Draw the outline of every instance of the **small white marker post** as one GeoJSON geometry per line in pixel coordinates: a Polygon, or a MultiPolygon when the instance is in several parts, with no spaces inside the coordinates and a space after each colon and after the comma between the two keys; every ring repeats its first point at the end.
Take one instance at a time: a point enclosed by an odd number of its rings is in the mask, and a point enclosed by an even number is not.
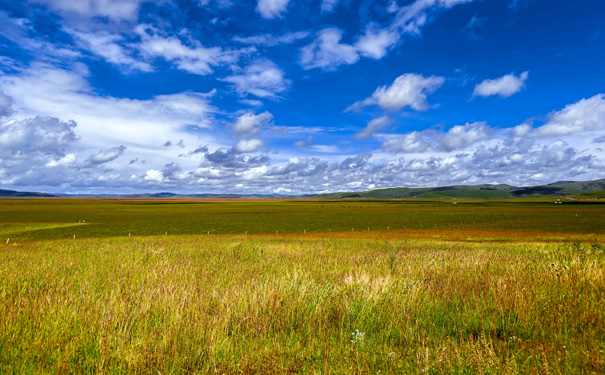
{"type": "Polygon", "coordinates": [[[207,231],[207,235],[211,234],[209,232],[209,231],[207,231]]]}
{"type": "Polygon", "coordinates": [[[128,236],[131,237],[131,233],[130,232],[128,236]]]}
{"type": "Polygon", "coordinates": [[[304,230],[304,234],[306,234],[306,230],[304,230]]]}
{"type": "Polygon", "coordinates": [[[76,237],[75,233],[73,236],[73,239],[77,238],[76,237]]]}
{"type": "Polygon", "coordinates": [[[166,237],[167,235],[167,230],[165,233],[166,237]]]}
{"type": "Polygon", "coordinates": [[[8,245],[9,243],[10,238],[7,238],[6,244],[8,245]]]}
{"type": "Polygon", "coordinates": [[[247,234],[247,231],[245,231],[245,234],[247,234]]]}

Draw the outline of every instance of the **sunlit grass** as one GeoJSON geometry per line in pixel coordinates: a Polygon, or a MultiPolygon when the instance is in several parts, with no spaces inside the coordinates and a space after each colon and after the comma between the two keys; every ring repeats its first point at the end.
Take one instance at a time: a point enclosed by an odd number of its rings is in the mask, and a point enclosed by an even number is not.
{"type": "Polygon", "coordinates": [[[586,236],[573,242],[543,242],[520,238],[505,242],[464,242],[421,237],[420,232],[384,231],[381,239],[372,231],[345,238],[349,233],[328,233],[309,235],[239,235],[167,236],[33,242],[0,245],[0,373],[68,372],[77,373],[327,373],[602,373],[605,369],[605,258],[602,237],[586,236]]]}

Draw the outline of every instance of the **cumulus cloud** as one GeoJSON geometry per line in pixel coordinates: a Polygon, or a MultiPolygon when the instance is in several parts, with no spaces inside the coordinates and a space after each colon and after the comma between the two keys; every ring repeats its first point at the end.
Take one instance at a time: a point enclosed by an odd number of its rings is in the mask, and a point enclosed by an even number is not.
{"type": "MultiPolygon", "coordinates": [[[[395,2],[391,3],[386,10],[393,15],[390,24],[383,26],[373,23],[366,25],[364,34],[357,37],[357,41],[353,45],[341,43],[342,31],[335,28],[326,28],[318,33],[315,41],[301,49],[300,58],[300,64],[305,69],[319,68],[326,70],[332,70],[341,65],[353,64],[360,60],[360,56],[376,59],[380,59],[386,55],[389,49],[399,43],[402,35],[407,34],[419,35],[423,26],[427,23],[430,13],[434,10],[445,9],[473,0],[417,0],[409,5],[399,8],[395,2]]],[[[338,0],[323,0],[322,5],[322,12],[331,12],[338,3],[338,0]]]]}
{"type": "Polygon", "coordinates": [[[284,73],[279,67],[269,60],[264,59],[260,59],[255,61],[244,69],[243,74],[233,75],[225,78],[224,80],[233,84],[238,94],[243,96],[250,94],[262,98],[276,98],[278,94],[285,91],[290,83],[290,81],[284,78],[284,73]]]}
{"type": "Polygon", "coordinates": [[[270,112],[266,111],[257,115],[251,112],[245,113],[239,116],[233,125],[232,131],[241,137],[251,137],[259,133],[262,128],[268,127],[272,125],[273,121],[273,116],[270,112]]]}
{"type": "Polygon", "coordinates": [[[236,169],[234,170],[248,169],[265,165],[271,160],[267,155],[251,155],[239,153],[237,150],[231,148],[229,149],[219,149],[211,153],[206,154],[204,160],[200,166],[200,168],[209,167],[217,167],[224,168],[225,170],[229,170],[236,169]]]}
{"type": "Polygon", "coordinates": [[[533,136],[558,136],[591,131],[600,131],[605,130],[605,94],[599,94],[590,98],[581,100],[575,103],[568,105],[561,110],[550,114],[546,123],[532,132],[533,136]]]}
{"type": "MultiPolygon", "coordinates": [[[[209,98],[213,95],[190,92],[157,96],[146,100],[126,99],[97,95],[85,79],[88,73],[86,69],[77,65],[71,70],[58,69],[45,64],[32,64],[32,66],[14,75],[0,76],[0,85],[13,99],[22,117],[45,116],[59,118],[66,116],[78,122],[78,134],[82,139],[82,147],[99,148],[122,143],[132,149],[133,147],[155,149],[156,145],[164,143],[166,139],[177,137],[186,141],[192,137],[186,130],[186,126],[193,125],[199,128],[209,127],[216,109],[209,104],[209,98]]],[[[197,136],[191,143],[199,143],[197,136]]]]}
{"type": "Polygon", "coordinates": [[[393,122],[389,117],[385,115],[374,119],[369,122],[364,130],[356,134],[355,137],[357,139],[367,139],[371,137],[375,133],[381,130],[393,122]]]}
{"type": "Polygon", "coordinates": [[[90,155],[86,161],[88,166],[96,166],[110,162],[116,159],[122,155],[126,149],[126,147],[122,145],[118,146],[112,147],[108,149],[102,149],[96,153],[90,155]]]}
{"type": "Polygon", "coordinates": [[[310,44],[301,49],[300,58],[300,63],[304,69],[308,69],[319,68],[327,70],[332,70],[339,65],[348,64],[353,64],[359,60],[359,56],[355,47],[351,45],[340,43],[342,36],[342,30],[335,28],[327,28],[322,30],[317,34],[317,38],[310,44]]]}
{"type": "Polygon", "coordinates": [[[37,117],[20,120],[14,120],[4,119],[0,120],[0,184],[7,185],[12,184],[16,185],[25,184],[55,185],[70,180],[70,173],[53,173],[49,174],[44,171],[49,168],[57,168],[66,167],[75,161],[75,155],[70,152],[78,138],[74,131],[76,123],[72,121],[65,122],[56,118],[46,117],[37,117]]]}
{"type": "Polygon", "coordinates": [[[473,123],[468,123],[464,125],[458,125],[453,127],[445,133],[440,143],[440,148],[446,151],[451,151],[464,148],[474,143],[488,138],[488,132],[491,128],[484,122],[477,122],[473,123]]]}
{"type": "Polygon", "coordinates": [[[380,59],[386,55],[389,48],[396,44],[399,40],[399,34],[392,31],[393,30],[380,29],[371,24],[367,29],[364,35],[359,38],[355,44],[356,48],[362,56],[376,59],[380,59]]]}
{"type": "Polygon", "coordinates": [[[395,137],[388,139],[382,144],[382,148],[387,151],[393,153],[418,153],[426,151],[429,147],[429,144],[425,141],[422,133],[416,131],[407,134],[395,137]]]}
{"type": "Polygon", "coordinates": [[[347,111],[354,110],[358,110],[366,106],[372,105],[376,105],[390,112],[396,112],[407,106],[418,111],[423,111],[428,109],[427,95],[432,93],[444,84],[445,78],[435,76],[425,77],[419,74],[407,73],[396,78],[394,82],[389,86],[382,86],[376,89],[371,97],[355,103],[346,109],[347,111]]]}
{"type": "Polygon", "coordinates": [[[248,153],[257,151],[260,148],[265,146],[265,142],[257,138],[253,138],[251,139],[243,139],[239,141],[238,142],[235,147],[235,151],[242,153],[248,153]]]}
{"type": "Polygon", "coordinates": [[[77,125],[74,121],[69,121],[65,122],[56,118],[48,117],[36,117],[18,121],[4,121],[0,122],[0,155],[2,155],[2,159],[27,158],[35,154],[64,157],[67,150],[78,138],[74,132],[77,125]]]}
{"type": "Polygon", "coordinates": [[[263,18],[270,19],[281,17],[286,10],[289,2],[289,0],[258,0],[256,10],[263,18]]]}
{"type": "Polygon", "coordinates": [[[506,75],[496,79],[487,79],[475,86],[473,97],[479,96],[486,97],[496,95],[502,98],[509,97],[518,92],[525,86],[525,82],[528,77],[528,73],[527,71],[520,74],[518,77],[513,74],[506,75]]]}

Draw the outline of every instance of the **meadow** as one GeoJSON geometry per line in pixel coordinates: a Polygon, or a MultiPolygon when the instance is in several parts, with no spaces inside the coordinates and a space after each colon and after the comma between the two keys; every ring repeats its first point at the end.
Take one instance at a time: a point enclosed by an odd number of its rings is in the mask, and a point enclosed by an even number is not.
{"type": "Polygon", "coordinates": [[[285,201],[184,202],[179,201],[4,200],[0,202],[0,233],[13,239],[0,246],[0,373],[184,373],[447,374],[599,374],[605,372],[605,206],[596,204],[554,204],[544,201],[445,202],[285,201]]]}

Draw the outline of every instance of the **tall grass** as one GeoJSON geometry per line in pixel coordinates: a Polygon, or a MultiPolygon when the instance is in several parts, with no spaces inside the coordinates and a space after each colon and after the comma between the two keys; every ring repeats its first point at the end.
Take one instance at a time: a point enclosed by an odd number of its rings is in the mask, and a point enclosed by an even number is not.
{"type": "Polygon", "coordinates": [[[363,373],[479,373],[502,374],[527,373],[605,373],[605,256],[600,245],[588,243],[473,243],[418,240],[309,239],[292,237],[212,236],[203,235],[44,242],[0,245],[0,373],[293,373],[340,374],[363,373]]]}

